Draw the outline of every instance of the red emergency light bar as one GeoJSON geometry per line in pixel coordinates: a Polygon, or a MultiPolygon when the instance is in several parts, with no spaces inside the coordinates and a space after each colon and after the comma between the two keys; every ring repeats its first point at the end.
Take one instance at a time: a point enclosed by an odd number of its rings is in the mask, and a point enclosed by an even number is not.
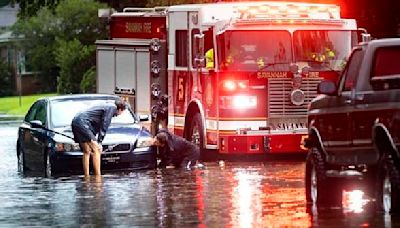
{"type": "Polygon", "coordinates": [[[272,2],[259,5],[254,5],[250,6],[242,5],[237,8],[241,19],[254,18],[297,18],[320,19],[340,19],[340,10],[339,6],[334,5],[330,4],[312,4],[300,3],[272,2]]]}
{"type": "Polygon", "coordinates": [[[340,26],[342,25],[346,22],[342,20],[332,19],[300,19],[280,18],[270,18],[272,19],[265,18],[261,19],[257,18],[250,18],[248,19],[241,19],[236,21],[237,25],[251,25],[264,24],[262,25],[269,24],[276,24],[274,25],[280,24],[289,25],[294,24],[321,25],[333,25],[340,26]]]}

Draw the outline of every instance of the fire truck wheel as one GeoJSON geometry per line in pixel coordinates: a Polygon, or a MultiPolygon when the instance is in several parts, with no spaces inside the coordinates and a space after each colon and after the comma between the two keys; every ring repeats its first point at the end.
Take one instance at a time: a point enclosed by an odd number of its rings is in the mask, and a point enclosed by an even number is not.
{"type": "Polygon", "coordinates": [[[187,139],[192,142],[199,146],[200,150],[200,159],[203,160],[204,158],[204,149],[203,145],[204,145],[203,124],[201,120],[201,117],[199,113],[198,113],[194,115],[190,124],[190,127],[188,132],[187,139]]]}
{"type": "Polygon", "coordinates": [[[377,192],[376,197],[378,210],[380,210],[386,213],[394,213],[399,212],[400,202],[400,176],[399,171],[394,162],[392,158],[388,155],[384,155],[382,159],[380,160],[379,164],[377,192]]]}
{"type": "Polygon", "coordinates": [[[305,177],[306,191],[306,197],[307,203],[312,204],[318,206],[340,206],[342,199],[342,187],[331,178],[328,178],[325,173],[325,165],[324,161],[320,152],[317,148],[311,148],[306,160],[306,173],[305,177]]]}

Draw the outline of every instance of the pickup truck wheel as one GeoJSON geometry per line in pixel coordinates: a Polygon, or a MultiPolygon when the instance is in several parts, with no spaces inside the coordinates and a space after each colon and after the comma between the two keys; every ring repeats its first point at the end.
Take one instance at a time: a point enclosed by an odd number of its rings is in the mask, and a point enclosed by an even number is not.
{"type": "Polygon", "coordinates": [[[320,152],[317,148],[312,148],[309,153],[307,157],[306,164],[306,175],[305,179],[306,187],[306,197],[307,203],[313,204],[319,206],[334,206],[341,205],[342,197],[342,191],[341,186],[334,183],[332,179],[326,177],[325,171],[325,164],[320,152]]]}
{"type": "Polygon", "coordinates": [[[386,213],[390,213],[399,212],[400,206],[400,176],[399,171],[396,167],[392,158],[386,155],[380,161],[378,176],[377,199],[378,209],[386,213]]]}

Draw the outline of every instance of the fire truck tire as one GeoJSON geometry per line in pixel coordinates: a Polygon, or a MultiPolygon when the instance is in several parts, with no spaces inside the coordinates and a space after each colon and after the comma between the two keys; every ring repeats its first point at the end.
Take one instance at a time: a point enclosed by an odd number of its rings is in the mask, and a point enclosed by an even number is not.
{"type": "Polygon", "coordinates": [[[333,178],[328,178],[325,173],[325,163],[319,150],[315,147],[310,149],[310,151],[307,156],[306,163],[306,173],[305,177],[306,193],[306,200],[308,204],[319,206],[340,206],[342,201],[342,186],[336,182],[333,178]]]}
{"type": "Polygon", "coordinates": [[[205,149],[203,145],[204,145],[204,131],[203,122],[201,121],[201,117],[200,113],[196,113],[193,117],[191,121],[190,126],[187,137],[188,140],[194,143],[199,146],[200,150],[200,159],[203,160],[205,159],[205,149]]]}
{"type": "Polygon", "coordinates": [[[400,174],[398,169],[395,164],[394,160],[388,155],[384,155],[379,163],[378,176],[376,196],[378,210],[380,210],[386,213],[398,213],[400,208],[400,174]]]}

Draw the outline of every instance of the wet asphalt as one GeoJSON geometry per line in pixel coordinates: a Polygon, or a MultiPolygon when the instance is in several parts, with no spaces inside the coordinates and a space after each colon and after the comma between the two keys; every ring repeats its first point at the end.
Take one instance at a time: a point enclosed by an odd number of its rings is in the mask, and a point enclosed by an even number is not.
{"type": "Polygon", "coordinates": [[[18,172],[15,147],[18,123],[0,123],[0,227],[19,227],[23,226],[46,227],[181,227],[386,227],[395,227],[400,225],[398,215],[385,215],[374,210],[374,199],[367,196],[337,208],[322,208],[308,207],[305,201],[304,177],[305,159],[265,159],[258,161],[235,161],[225,158],[224,162],[215,161],[205,162],[206,169],[187,171],[176,169],[150,170],[104,173],[102,177],[86,179],[78,175],[50,178],[45,178],[40,174],[23,174],[18,172]]]}

